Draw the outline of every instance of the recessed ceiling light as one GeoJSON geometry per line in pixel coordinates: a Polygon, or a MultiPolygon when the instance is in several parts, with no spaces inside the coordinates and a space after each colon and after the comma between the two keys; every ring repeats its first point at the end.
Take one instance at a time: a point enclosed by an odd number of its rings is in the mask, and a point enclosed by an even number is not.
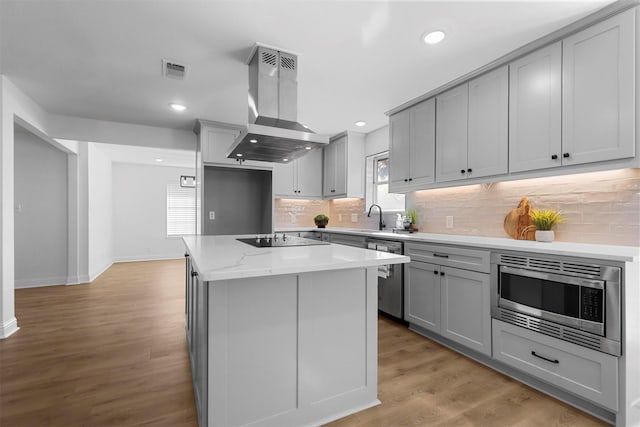
{"type": "Polygon", "coordinates": [[[252,139],[251,138],[250,143],[254,144],[258,142],[256,139],[252,139]]]}
{"type": "Polygon", "coordinates": [[[288,158],[284,158],[283,160],[284,162],[288,162],[288,158]]]}
{"type": "Polygon", "coordinates": [[[236,155],[237,157],[241,157],[244,155],[240,153],[237,153],[236,155]]]}
{"type": "Polygon", "coordinates": [[[306,146],[305,149],[307,150],[311,150],[311,147],[310,146],[306,146]]]}
{"type": "Polygon", "coordinates": [[[436,44],[440,42],[445,38],[445,34],[443,31],[437,30],[438,31],[434,31],[427,33],[425,33],[422,37],[424,43],[429,44],[436,44]]]}
{"type": "Polygon", "coordinates": [[[155,161],[161,163],[159,162],[163,162],[163,159],[159,158],[155,158],[155,161]]]}
{"type": "Polygon", "coordinates": [[[359,127],[362,127],[366,125],[366,122],[364,121],[359,121],[355,122],[355,125],[359,127]]]}
{"type": "Polygon", "coordinates": [[[181,104],[174,103],[170,103],[169,105],[172,110],[177,112],[181,112],[186,110],[186,106],[185,106],[181,104]]]}

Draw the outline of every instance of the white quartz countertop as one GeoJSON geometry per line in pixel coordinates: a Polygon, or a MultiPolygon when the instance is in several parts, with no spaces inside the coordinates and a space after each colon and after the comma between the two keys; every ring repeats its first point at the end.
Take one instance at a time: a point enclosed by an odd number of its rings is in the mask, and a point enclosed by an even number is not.
{"type": "Polygon", "coordinates": [[[455,245],[499,251],[515,251],[544,254],[589,258],[601,260],[624,262],[640,262],[640,248],[631,246],[606,245],[563,242],[556,241],[548,243],[492,237],[457,235],[422,233],[407,234],[384,231],[342,228],[332,228],[320,229],[308,227],[283,228],[276,229],[277,232],[292,232],[315,231],[359,235],[408,242],[418,242],[455,245]]]}
{"type": "Polygon", "coordinates": [[[318,271],[368,267],[409,262],[410,258],[406,256],[344,246],[335,244],[268,248],[258,248],[236,240],[243,237],[255,237],[255,235],[233,235],[231,236],[184,236],[183,240],[194,267],[198,272],[201,280],[210,281],[300,273],[318,271]]]}

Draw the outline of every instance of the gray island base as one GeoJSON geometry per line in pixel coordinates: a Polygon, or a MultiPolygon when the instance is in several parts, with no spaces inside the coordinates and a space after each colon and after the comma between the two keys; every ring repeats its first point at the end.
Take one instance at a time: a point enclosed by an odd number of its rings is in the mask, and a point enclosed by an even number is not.
{"type": "Polygon", "coordinates": [[[193,236],[184,238],[187,249],[187,330],[197,408],[200,426],[316,426],[379,404],[377,397],[377,266],[407,262],[409,257],[337,245],[310,246],[285,248],[254,248],[236,241],[236,236],[193,236]]]}

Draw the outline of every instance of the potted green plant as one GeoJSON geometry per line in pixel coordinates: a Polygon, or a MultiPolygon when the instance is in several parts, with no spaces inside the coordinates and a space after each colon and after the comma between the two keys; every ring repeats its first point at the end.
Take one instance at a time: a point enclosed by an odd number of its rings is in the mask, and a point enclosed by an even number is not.
{"type": "Polygon", "coordinates": [[[314,217],[314,221],[317,227],[320,228],[325,228],[329,221],[329,217],[323,214],[319,214],[314,217]]]}
{"type": "Polygon", "coordinates": [[[405,213],[405,220],[404,225],[405,229],[409,229],[414,230],[416,229],[417,217],[417,210],[413,209],[408,209],[405,213]]]}
{"type": "Polygon", "coordinates": [[[535,240],[541,242],[552,242],[554,239],[554,231],[551,229],[557,224],[562,223],[566,220],[559,211],[551,209],[542,210],[532,209],[529,214],[532,225],[524,229],[528,231],[532,228],[535,228],[535,240]]]}

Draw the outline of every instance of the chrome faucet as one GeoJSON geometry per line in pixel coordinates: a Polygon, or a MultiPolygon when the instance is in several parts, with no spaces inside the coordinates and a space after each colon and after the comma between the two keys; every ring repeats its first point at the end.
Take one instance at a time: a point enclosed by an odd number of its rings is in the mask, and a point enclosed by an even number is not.
{"type": "Polygon", "coordinates": [[[379,211],[379,230],[383,230],[383,229],[385,226],[382,219],[382,209],[379,205],[375,204],[372,204],[369,209],[367,216],[367,217],[371,217],[371,212],[373,208],[373,207],[377,207],[379,211]]]}

